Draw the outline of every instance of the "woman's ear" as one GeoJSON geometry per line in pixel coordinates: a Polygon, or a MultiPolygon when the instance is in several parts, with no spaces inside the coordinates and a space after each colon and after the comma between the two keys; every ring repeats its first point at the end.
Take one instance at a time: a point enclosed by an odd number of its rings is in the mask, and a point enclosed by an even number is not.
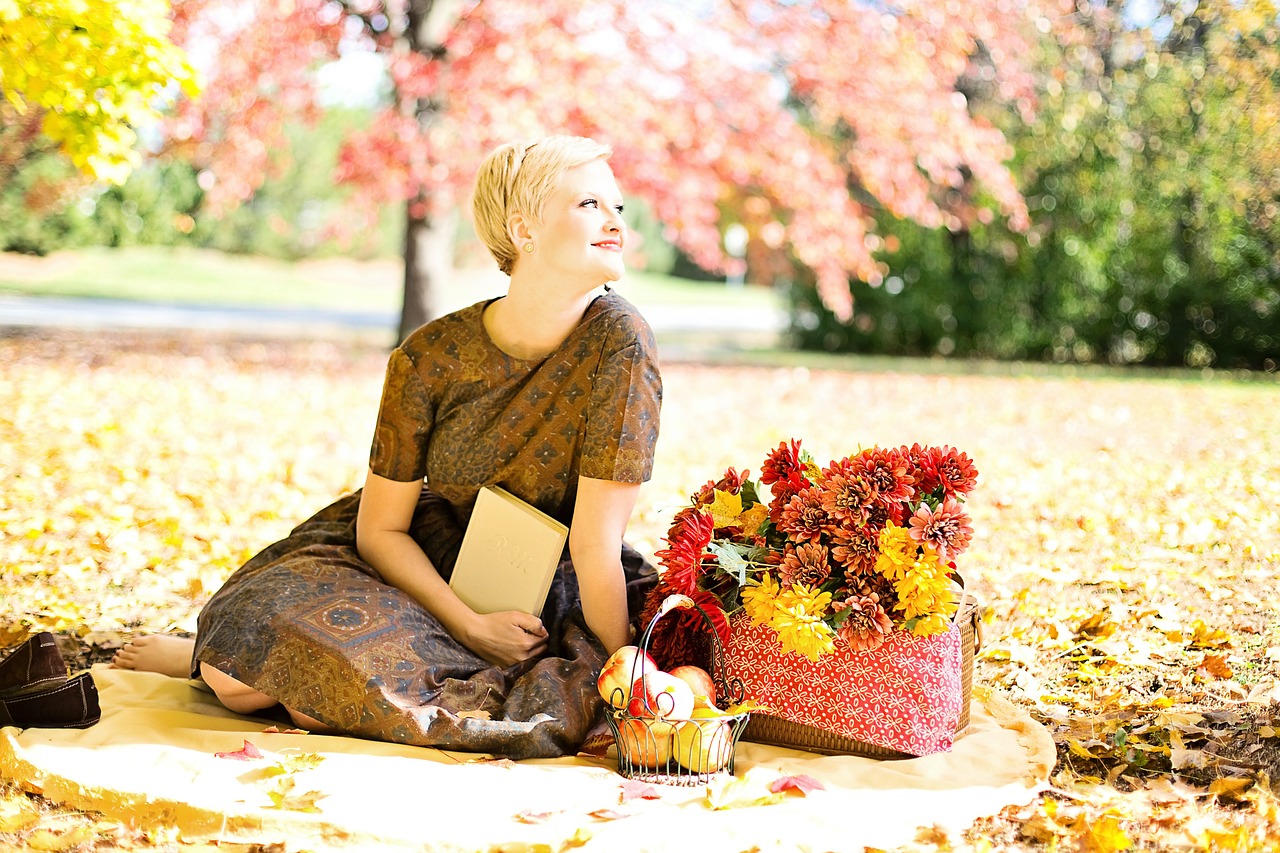
{"type": "Polygon", "coordinates": [[[533,235],[530,227],[532,223],[525,215],[519,212],[514,212],[507,219],[507,229],[512,242],[517,248],[531,241],[533,235]]]}

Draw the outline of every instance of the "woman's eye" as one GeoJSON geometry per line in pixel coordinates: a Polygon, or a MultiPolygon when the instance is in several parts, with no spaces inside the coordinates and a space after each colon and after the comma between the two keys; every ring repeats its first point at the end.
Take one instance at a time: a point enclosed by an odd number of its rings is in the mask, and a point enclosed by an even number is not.
{"type": "Polygon", "coordinates": [[[598,201],[594,199],[588,199],[584,201],[579,205],[584,207],[588,206],[593,206],[598,207],[598,201]]]}
{"type": "Polygon", "coordinates": [[[624,211],[624,205],[618,205],[614,207],[618,214],[622,214],[624,211]]]}

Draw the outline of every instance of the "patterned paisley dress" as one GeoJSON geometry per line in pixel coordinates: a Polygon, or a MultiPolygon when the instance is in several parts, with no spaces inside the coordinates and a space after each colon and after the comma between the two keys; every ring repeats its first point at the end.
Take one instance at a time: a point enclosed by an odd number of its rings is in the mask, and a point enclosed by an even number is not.
{"type": "MultiPolygon", "coordinates": [[[[548,651],[538,659],[506,668],[491,665],[451,637],[432,615],[361,559],[354,545],[359,492],[340,499],[261,552],[231,576],[200,613],[193,670],[201,660],[296,710],[353,735],[372,739],[525,758],[573,754],[601,713],[594,679],[603,661],[603,648],[584,623],[573,567],[566,550],[541,617],[550,635],[548,651]]],[[[370,460],[372,472],[403,483],[426,479],[410,531],[445,579],[449,576],[478,490],[496,483],[564,522],[571,523],[579,476],[639,484],[651,475],[662,390],[652,333],[635,308],[612,291],[593,300],[579,324],[557,350],[541,360],[519,360],[498,349],[482,326],[482,302],[417,329],[390,357],[370,460]]],[[[630,614],[636,618],[655,575],[635,550],[622,547],[630,614]]]]}

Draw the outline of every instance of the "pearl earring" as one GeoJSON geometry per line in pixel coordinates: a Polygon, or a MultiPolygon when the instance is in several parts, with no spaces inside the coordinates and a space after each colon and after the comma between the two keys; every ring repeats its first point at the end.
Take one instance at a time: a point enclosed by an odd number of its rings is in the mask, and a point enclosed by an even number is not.
{"type": "Polygon", "coordinates": [[[526,242],[523,246],[523,250],[527,253],[532,253],[535,248],[534,242],[526,242]]]}

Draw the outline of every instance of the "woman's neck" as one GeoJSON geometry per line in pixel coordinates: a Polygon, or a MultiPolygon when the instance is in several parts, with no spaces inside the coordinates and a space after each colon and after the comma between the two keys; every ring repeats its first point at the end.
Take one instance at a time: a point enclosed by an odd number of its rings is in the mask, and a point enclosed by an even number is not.
{"type": "Polygon", "coordinates": [[[507,295],[491,304],[485,312],[484,323],[490,338],[499,349],[516,358],[531,359],[548,355],[560,346],[578,324],[595,295],[595,289],[577,293],[568,288],[540,287],[526,277],[513,276],[507,295]]]}

